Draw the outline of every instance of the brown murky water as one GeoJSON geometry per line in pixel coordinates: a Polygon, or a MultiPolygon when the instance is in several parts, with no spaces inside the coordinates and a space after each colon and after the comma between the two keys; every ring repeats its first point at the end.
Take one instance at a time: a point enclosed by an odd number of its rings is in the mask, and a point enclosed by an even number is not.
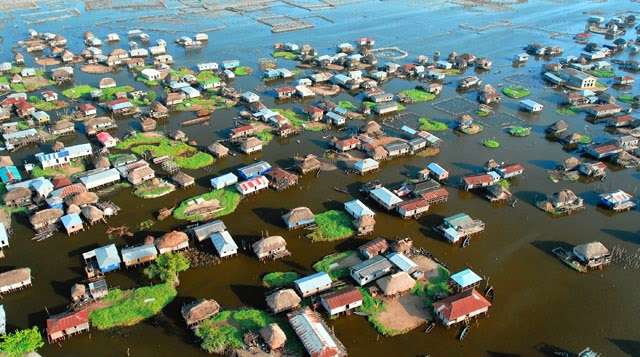
{"type": "MultiPolygon", "coordinates": [[[[583,30],[584,11],[598,9],[606,12],[638,9],[637,5],[619,1],[604,3],[543,2],[527,4],[508,12],[476,12],[448,6],[422,7],[396,2],[351,5],[325,12],[338,20],[335,24],[318,24],[316,29],[277,35],[268,34],[265,27],[230,16],[231,28],[210,34],[211,42],[199,52],[187,53],[172,45],[169,50],[180,64],[191,65],[210,59],[217,61],[234,57],[255,68],[256,58],[268,56],[272,42],[287,41],[315,44],[323,54],[336,44],[366,35],[375,38],[380,46],[397,45],[415,55],[439,50],[445,55],[454,50],[487,56],[495,61],[494,73],[482,73],[483,82],[496,85],[511,77],[532,87],[533,98],[545,104],[544,112],[533,116],[517,113],[517,100],[505,99],[497,111],[517,116],[517,120],[534,130],[529,138],[511,138],[500,126],[510,119],[486,119],[484,132],[474,136],[457,135],[450,131],[438,134],[445,140],[438,157],[413,157],[384,162],[380,172],[363,177],[345,175],[338,170],[302,178],[300,187],[281,192],[269,190],[244,200],[234,214],[222,218],[237,242],[251,242],[266,232],[286,237],[292,256],[277,262],[261,263],[245,252],[214,267],[183,272],[178,297],[159,316],[129,328],[105,332],[94,331],[42,349],[43,355],[201,355],[197,340],[184,326],[178,310],[184,303],[200,298],[214,298],[225,308],[248,306],[262,308],[265,302],[259,278],[267,272],[289,270],[311,274],[311,265],[323,256],[360,245],[365,240],[354,238],[334,243],[311,243],[302,237],[304,231],[285,231],[280,216],[289,208],[304,205],[316,212],[340,207],[354,196],[364,200],[358,191],[359,183],[377,179],[391,187],[435,160],[449,170],[455,178],[478,170],[486,160],[523,163],[526,175],[513,183],[512,190],[520,202],[514,207],[493,205],[479,196],[450,187],[449,203],[433,207],[420,220],[404,220],[379,210],[373,202],[364,201],[377,211],[376,237],[408,236],[459,271],[469,266],[490,281],[497,293],[488,318],[481,318],[464,341],[456,341],[457,329],[437,328],[427,336],[419,330],[393,338],[380,337],[362,316],[351,316],[328,321],[352,356],[403,355],[537,355],[536,346],[547,342],[576,352],[587,345],[608,355],[640,355],[639,294],[638,273],[616,265],[582,276],[564,266],[549,254],[557,242],[577,244],[598,239],[610,248],[617,245],[636,251],[638,211],[613,215],[597,207],[596,189],[620,189],[636,194],[639,175],[633,170],[613,170],[604,183],[562,182],[555,184],[547,179],[546,170],[572,154],[544,138],[544,127],[562,117],[555,113],[558,91],[544,88],[537,78],[542,60],[531,59],[524,68],[512,68],[509,59],[530,41],[563,46],[568,54],[578,54],[581,48],[567,35],[552,39],[544,32],[514,26],[540,26],[553,31],[575,33],[583,30]],[[430,229],[443,218],[463,211],[486,222],[487,230],[464,249],[448,245],[430,229]],[[532,206],[536,199],[565,188],[571,189],[586,200],[588,208],[574,216],[552,218],[532,206]],[[478,27],[506,18],[515,25],[479,33],[458,29],[459,22],[478,27]],[[493,137],[503,145],[498,149],[485,149],[479,142],[493,137]],[[382,14],[374,19],[363,15],[371,6],[382,14]],[[334,191],[333,186],[347,188],[351,196],[334,191]]],[[[168,219],[130,238],[109,241],[101,224],[70,238],[60,234],[38,243],[29,240],[33,234],[25,217],[14,217],[14,235],[1,268],[31,266],[34,287],[3,297],[9,330],[36,325],[43,327],[47,314],[62,311],[69,300],[69,290],[82,276],[82,252],[111,242],[121,246],[139,243],[148,233],[157,236],[171,229],[185,228],[185,222],[168,219]]],[[[328,145],[322,136],[341,133],[304,133],[298,137],[274,141],[261,153],[248,158],[240,155],[218,161],[213,171],[187,172],[197,178],[197,187],[176,192],[157,200],[139,200],[126,190],[109,197],[124,210],[109,221],[110,226],[130,225],[152,218],[155,211],[207,190],[209,178],[253,162],[254,157],[282,167],[291,166],[293,155],[311,153],[321,155],[328,145]]],[[[37,31],[60,31],[70,39],[72,51],[80,53],[82,31],[98,20],[118,18],[123,15],[109,11],[41,25],[37,31]]],[[[182,129],[201,145],[208,145],[230,127],[238,109],[214,112],[212,126],[195,126],[182,129]]],[[[138,268],[106,275],[109,286],[127,288],[149,283],[138,268]]],[[[564,118],[573,130],[597,138],[609,136],[598,126],[587,124],[581,116],[564,118]]],[[[450,122],[452,117],[427,103],[408,106],[416,114],[450,122]]],[[[257,75],[238,79],[234,86],[243,92],[261,84],[257,75]]],[[[394,79],[382,88],[395,92],[414,87],[417,83],[394,79]]],[[[19,27],[6,29],[5,40],[23,38],[27,26],[14,19],[19,27]]],[[[191,114],[174,114],[162,130],[174,129],[191,114]]],[[[475,93],[455,93],[449,83],[440,98],[458,95],[475,101],[475,93]]],[[[77,74],[76,83],[96,83],[99,77],[77,74]]],[[[120,85],[131,81],[126,71],[114,75],[120,85]]],[[[32,160],[35,148],[17,153],[20,159],[32,160]]],[[[106,27],[91,28],[101,38],[114,29],[106,27]]],[[[133,120],[121,119],[119,137],[133,120]]],[[[150,31],[153,40],[175,35],[150,31]]],[[[343,93],[334,100],[361,100],[343,93]]],[[[270,107],[274,102],[268,93],[260,94],[270,107]]],[[[8,43],[4,42],[3,60],[8,60],[8,43]]],[[[282,5],[275,5],[274,11],[283,11],[282,5]]],[[[279,63],[293,68],[292,61],[279,63]]],[[[76,142],[88,141],[79,134],[76,142]]]]}

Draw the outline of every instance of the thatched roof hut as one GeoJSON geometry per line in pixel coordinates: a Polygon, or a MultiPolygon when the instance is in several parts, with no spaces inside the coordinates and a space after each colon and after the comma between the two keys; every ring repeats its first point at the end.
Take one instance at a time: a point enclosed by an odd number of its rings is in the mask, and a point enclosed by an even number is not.
{"type": "Polygon", "coordinates": [[[492,201],[501,201],[508,200],[512,195],[512,193],[500,184],[496,184],[486,187],[487,193],[487,197],[492,201]]]}
{"type": "Polygon", "coordinates": [[[110,168],[111,165],[109,160],[107,157],[103,156],[100,156],[96,158],[93,163],[95,168],[97,169],[102,168],[110,168]]]}
{"type": "Polygon", "coordinates": [[[566,189],[555,193],[549,198],[549,202],[556,208],[565,206],[573,204],[581,199],[574,193],[570,189],[566,189]]]}
{"type": "Polygon", "coordinates": [[[388,155],[388,151],[381,145],[374,147],[372,154],[371,154],[373,159],[376,160],[381,160],[387,157],[388,155]]]}
{"type": "Polygon", "coordinates": [[[380,132],[381,131],[381,127],[377,122],[373,121],[368,121],[361,129],[361,131],[368,134],[375,134],[380,132]]]}
{"type": "Polygon", "coordinates": [[[294,157],[295,165],[300,171],[304,174],[311,171],[320,169],[321,163],[315,155],[310,154],[304,157],[294,157]]]}
{"type": "Polygon", "coordinates": [[[273,252],[283,249],[287,244],[285,239],[281,236],[269,236],[271,237],[266,237],[253,244],[252,248],[256,255],[260,258],[267,256],[273,252]]]}
{"type": "Polygon", "coordinates": [[[116,82],[115,79],[109,77],[105,77],[100,80],[98,84],[99,86],[99,88],[105,88],[114,87],[116,86],[116,82]]]}
{"type": "Polygon", "coordinates": [[[82,214],[88,222],[88,223],[92,225],[97,222],[103,219],[104,214],[103,211],[94,206],[89,205],[82,207],[82,211],[81,209],[82,214]]]}
{"type": "Polygon", "coordinates": [[[57,141],[56,141],[52,147],[54,152],[58,152],[59,151],[65,147],[63,142],[57,141]]]}
{"type": "Polygon", "coordinates": [[[412,289],[415,286],[416,282],[408,273],[402,271],[382,278],[376,281],[377,284],[383,292],[385,296],[391,296],[405,293],[412,289]]]}
{"type": "Polygon", "coordinates": [[[287,339],[285,334],[277,323],[273,323],[264,327],[259,331],[261,336],[264,340],[271,350],[276,350],[284,347],[285,343],[287,339]]]}
{"type": "Polygon", "coordinates": [[[284,290],[279,290],[266,297],[266,302],[269,308],[275,313],[277,313],[293,309],[299,305],[301,301],[301,299],[296,292],[292,289],[282,289],[284,290]]]}
{"type": "Polygon", "coordinates": [[[9,156],[0,156],[0,169],[1,167],[10,166],[14,166],[14,164],[11,157],[9,156]]]}
{"type": "Polygon", "coordinates": [[[580,162],[578,158],[572,156],[572,157],[565,159],[560,165],[562,170],[567,171],[571,171],[577,169],[580,164],[580,162]]]}
{"type": "Polygon", "coordinates": [[[494,87],[492,85],[488,84],[486,85],[485,85],[481,91],[482,93],[487,94],[492,94],[496,93],[496,91],[494,87]]]}
{"type": "Polygon", "coordinates": [[[86,295],[86,286],[83,284],[75,284],[71,289],[71,297],[72,301],[77,302],[83,299],[86,295]]]}
{"type": "Polygon", "coordinates": [[[464,114],[459,116],[455,119],[457,123],[462,124],[466,123],[471,122],[473,121],[473,117],[468,114],[464,114]]]}
{"type": "Polygon", "coordinates": [[[222,144],[218,142],[216,142],[208,146],[208,150],[211,154],[217,158],[222,158],[227,156],[229,152],[229,149],[222,144]]]}
{"type": "Polygon", "coordinates": [[[567,130],[569,126],[568,125],[564,120],[560,120],[552,124],[547,127],[546,132],[552,134],[559,134],[567,130]]]}
{"type": "Polygon", "coordinates": [[[181,313],[186,323],[190,327],[196,325],[200,322],[206,319],[210,318],[214,316],[218,313],[220,309],[220,305],[214,300],[203,300],[196,303],[188,305],[182,308],[181,313]]]}
{"type": "Polygon", "coordinates": [[[578,245],[574,247],[574,252],[580,256],[586,258],[587,260],[596,259],[603,256],[611,254],[610,253],[609,249],[605,247],[600,241],[596,241],[585,244],[578,245]]]}
{"type": "Polygon", "coordinates": [[[66,131],[71,129],[74,128],[74,123],[68,120],[58,120],[53,126],[53,131],[55,132],[66,131]]]}
{"type": "Polygon", "coordinates": [[[375,220],[372,216],[368,215],[363,215],[357,219],[353,220],[353,222],[352,222],[354,226],[360,234],[362,234],[371,230],[372,230],[375,225],[376,221],[375,220]]]}
{"type": "Polygon", "coordinates": [[[37,212],[30,218],[30,222],[33,227],[37,229],[50,224],[54,224],[58,219],[64,215],[64,210],[55,208],[51,208],[49,209],[45,209],[37,212]]]}
{"type": "Polygon", "coordinates": [[[155,130],[157,123],[154,119],[150,118],[145,118],[141,120],[141,127],[143,132],[149,132],[155,130]]]}
{"type": "Polygon", "coordinates": [[[70,204],[67,209],[67,214],[77,213],[77,214],[81,213],[81,209],[78,205],[74,204],[70,204]]]}
{"type": "Polygon", "coordinates": [[[183,232],[173,231],[167,233],[156,239],[155,244],[161,254],[167,251],[171,251],[178,250],[183,248],[188,247],[188,235],[183,232]]]}
{"type": "Polygon", "coordinates": [[[179,171],[172,177],[172,181],[177,185],[183,188],[190,186],[196,183],[193,177],[181,171],[179,171]]]}
{"type": "Polygon", "coordinates": [[[309,208],[305,207],[298,207],[291,210],[282,217],[288,227],[296,227],[300,225],[313,220],[315,216],[309,208]]]}
{"type": "Polygon", "coordinates": [[[81,207],[87,205],[97,203],[99,199],[97,195],[95,193],[86,191],[88,192],[82,192],[75,195],[66,201],[68,205],[73,205],[73,204],[77,205],[81,207]]]}
{"type": "Polygon", "coordinates": [[[413,242],[411,238],[403,238],[403,239],[396,241],[392,244],[392,249],[396,252],[401,253],[405,255],[409,255],[413,246],[413,242]]]}
{"type": "Polygon", "coordinates": [[[3,291],[11,291],[23,286],[26,284],[30,284],[31,280],[31,268],[18,268],[6,272],[0,273],[0,287],[3,291]]]}
{"type": "Polygon", "coordinates": [[[13,202],[29,199],[30,198],[32,194],[31,190],[25,187],[17,187],[9,191],[2,196],[3,200],[6,204],[13,202]]]}
{"type": "Polygon", "coordinates": [[[84,40],[86,40],[92,37],[95,37],[93,33],[88,30],[87,29],[84,33],[84,40]]]}

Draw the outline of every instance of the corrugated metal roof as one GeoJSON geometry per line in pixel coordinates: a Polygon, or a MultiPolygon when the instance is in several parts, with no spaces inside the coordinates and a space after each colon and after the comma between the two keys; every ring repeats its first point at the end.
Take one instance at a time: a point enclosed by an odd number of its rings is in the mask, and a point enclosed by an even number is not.
{"type": "Polygon", "coordinates": [[[463,288],[475,284],[483,279],[470,269],[466,269],[462,271],[452,275],[450,278],[463,288]]]}
{"type": "Polygon", "coordinates": [[[229,232],[225,230],[226,231],[219,232],[212,234],[210,238],[212,242],[218,253],[223,253],[221,252],[231,250],[235,250],[239,249],[229,232]]]}
{"type": "Polygon", "coordinates": [[[331,285],[332,281],[329,275],[325,272],[320,272],[315,274],[304,277],[294,281],[294,284],[298,286],[299,290],[303,293],[309,291],[322,287],[326,285],[331,285]]]}
{"type": "Polygon", "coordinates": [[[112,265],[121,263],[120,255],[119,257],[115,244],[111,244],[106,246],[100,247],[95,249],[94,252],[96,258],[100,269],[106,268],[112,265]]]}
{"type": "Polygon", "coordinates": [[[146,257],[150,257],[158,253],[156,246],[152,243],[153,244],[148,244],[135,247],[128,248],[124,248],[121,250],[122,260],[126,262],[146,257]]]}

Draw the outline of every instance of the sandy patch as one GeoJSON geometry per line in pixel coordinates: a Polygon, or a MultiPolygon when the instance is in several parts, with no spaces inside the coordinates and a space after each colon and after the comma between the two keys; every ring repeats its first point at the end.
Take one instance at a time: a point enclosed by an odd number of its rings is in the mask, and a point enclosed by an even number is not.
{"type": "Polygon", "coordinates": [[[184,210],[184,216],[197,215],[204,215],[213,213],[223,209],[223,208],[220,204],[219,200],[215,199],[211,199],[213,200],[205,201],[199,204],[193,204],[184,210]]]}
{"type": "Polygon", "coordinates": [[[49,57],[42,57],[44,58],[39,58],[34,61],[34,62],[40,66],[50,66],[57,65],[61,64],[61,60],[57,58],[49,57]]]}
{"type": "Polygon", "coordinates": [[[340,87],[336,85],[329,85],[325,86],[313,86],[307,87],[315,93],[321,95],[334,95],[339,93],[340,91],[340,87]]]}
{"type": "Polygon", "coordinates": [[[375,317],[380,323],[384,325],[387,330],[406,331],[413,329],[428,321],[431,317],[425,303],[424,298],[412,295],[408,295],[390,299],[384,299],[385,303],[387,307],[385,312],[379,314],[375,317]]]}
{"type": "Polygon", "coordinates": [[[417,153],[415,154],[420,157],[425,157],[434,156],[440,153],[440,149],[438,148],[428,148],[424,150],[417,153]]]}
{"type": "Polygon", "coordinates": [[[337,267],[336,265],[335,269],[351,267],[352,266],[358,264],[362,262],[362,259],[357,255],[359,254],[355,253],[337,262],[337,267]]]}
{"type": "Polygon", "coordinates": [[[145,132],[140,134],[143,135],[141,136],[148,138],[162,138],[164,137],[163,134],[156,132],[145,132]]]}
{"type": "Polygon", "coordinates": [[[25,77],[27,78],[23,78],[23,83],[25,87],[29,87],[29,85],[39,85],[37,86],[42,87],[49,86],[50,85],[47,79],[43,77],[25,77]]]}
{"type": "Polygon", "coordinates": [[[438,276],[439,274],[438,264],[431,259],[423,255],[419,255],[410,259],[418,265],[420,270],[424,271],[425,275],[427,279],[433,278],[438,276]]]}
{"type": "Polygon", "coordinates": [[[112,68],[108,66],[96,64],[87,64],[80,66],[79,70],[86,73],[95,74],[101,74],[108,73],[112,71],[112,68]]]}

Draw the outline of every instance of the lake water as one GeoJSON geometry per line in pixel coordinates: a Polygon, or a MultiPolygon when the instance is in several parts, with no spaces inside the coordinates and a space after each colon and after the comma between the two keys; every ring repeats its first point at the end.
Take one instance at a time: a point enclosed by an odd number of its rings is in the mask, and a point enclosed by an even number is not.
{"type": "MultiPolygon", "coordinates": [[[[145,28],[153,42],[160,37],[168,41],[206,29],[226,27],[209,33],[209,42],[201,50],[189,51],[170,43],[168,50],[179,66],[238,58],[242,64],[258,69],[258,58],[268,57],[275,42],[311,43],[321,54],[334,52],[335,45],[365,36],[374,38],[379,46],[397,46],[409,52],[407,62],[416,55],[440,51],[445,58],[452,51],[487,57],[495,62],[493,72],[480,74],[486,84],[505,84],[512,78],[532,89],[531,98],[546,105],[541,113],[530,115],[517,112],[517,100],[506,98],[496,109],[500,117],[485,119],[485,131],[472,137],[449,132],[437,133],[445,141],[438,157],[412,157],[383,162],[380,172],[363,177],[347,176],[338,170],[302,178],[300,187],[281,192],[268,190],[243,201],[235,213],[222,218],[236,241],[253,241],[264,232],[284,236],[293,255],[277,262],[260,263],[247,252],[213,267],[183,272],[178,297],[156,318],[116,332],[92,331],[56,345],[47,345],[40,351],[45,355],[124,355],[128,351],[135,356],[202,355],[196,337],[186,329],[178,311],[183,304],[201,298],[214,298],[225,308],[245,306],[264,308],[264,292],[259,280],[266,272],[292,270],[304,274],[312,272],[311,265],[325,255],[361,245],[365,240],[356,238],[334,243],[309,243],[300,232],[283,230],[280,215],[290,208],[303,205],[316,212],[339,207],[353,197],[332,190],[334,186],[346,187],[353,196],[364,199],[358,191],[359,183],[377,179],[386,185],[395,185],[435,160],[450,171],[454,179],[479,170],[486,160],[523,163],[526,175],[513,183],[512,190],[520,202],[514,207],[493,205],[480,196],[451,187],[448,203],[431,207],[429,213],[418,220],[404,220],[377,209],[375,236],[408,236],[446,262],[456,271],[471,267],[495,287],[496,296],[488,318],[481,318],[464,341],[456,341],[458,329],[437,328],[426,336],[421,329],[392,339],[379,336],[363,317],[351,316],[328,321],[351,356],[403,355],[479,355],[540,355],[535,346],[544,342],[577,352],[587,345],[608,356],[640,355],[640,324],[634,316],[640,314],[638,272],[615,264],[602,271],[581,275],[566,267],[548,253],[556,241],[577,244],[598,240],[610,248],[618,245],[634,252],[640,247],[637,233],[638,211],[613,215],[597,206],[596,189],[622,189],[635,195],[640,177],[634,169],[620,170],[613,167],[604,183],[562,182],[553,184],[545,171],[572,154],[544,138],[544,127],[562,118],[569,123],[570,129],[600,139],[610,136],[598,125],[586,125],[583,115],[564,118],[555,113],[560,91],[544,87],[538,75],[544,60],[532,59],[520,69],[511,66],[511,58],[530,42],[562,46],[567,54],[578,55],[582,46],[572,42],[572,35],[583,31],[588,11],[601,11],[608,17],[640,10],[637,4],[624,1],[585,2],[559,1],[534,1],[503,12],[464,8],[444,2],[410,1],[359,2],[311,12],[276,1],[260,12],[226,12],[189,14],[184,4],[168,0],[166,9],[129,12],[122,10],[85,11],[84,2],[43,2],[41,13],[67,6],[78,8],[80,16],[38,24],[24,24],[26,10],[5,21],[0,61],[10,61],[10,45],[25,37],[28,28],[66,35],[73,53],[83,50],[82,35],[87,28],[102,40],[110,32],[120,33],[121,43],[103,45],[103,52],[127,46],[126,32],[131,28],[145,28]],[[449,245],[430,229],[444,218],[462,211],[485,222],[487,229],[466,249],[449,245]],[[586,200],[587,209],[573,216],[552,218],[533,206],[535,200],[567,187],[586,200]],[[318,17],[305,19],[316,24],[314,29],[275,34],[254,19],[276,15],[299,17],[322,15],[334,23],[318,17]],[[510,119],[532,128],[534,134],[525,138],[510,137],[501,126],[510,119]],[[513,24],[484,31],[462,29],[460,23],[477,29],[505,19],[513,24]],[[502,144],[498,149],[483,148],[481,140],[494,138],[502,144]],[[561,34],[550,38],[549,31],[561,34]]],[[[33,234],[25,216],[14,217],[14,235],[1,268],[31,266],[34,287],[3,297],[9,330],[37,325],[43,328],[47,309],[53,313],[64,311],[72,285],[83,278],[81,253],[112,242],[119,246],[140,243],[148,233],[156,237],[171,229],[184,228],[186,223],[169,218],[130,238],[109,240],[101,224],[70,238],[60,233],[39,244],[30,240],[33,234]]],[[[197,186],[154,200],[135,199],[128,189],[109,197],[124,210],[109,221],[110,226],[130,225],[152,218],[157,210],[208,190],[208,178],[252,162],[254,157],[284,167],[291,166],[293,155],[313,153],[321,156],[328,144],[321,133],[304,132],[298,137],[275,140],[251,158],[240,155],[218,161],[212,171],[187,172],[197,178],[197,186]]],[[[196,117],[191,113],[174,114],[158,128],[167,131],[180,128],[204,147],[225,135],[239,109],[216,111],[210,126],[179,127],[181,120],[196,117]]],[[[129,288],[149,283],[138,268],[107,275],[108,286],[129,288]]],[[[409,105],[408,110],[420,116],[451,122],[454,118],[426,103],[409,105]]],[[[263,85],[258,71],[254,75],[237,79],[233,86],[241,92],[263,85]]],[[[393,93],[416,86],[417,82],[394,79],[381,87],[393,93]]],[[[455,93],[455,76],[439,98],[461,97],[475,101],[475,92],[455,93]]],[[[14,162],[33,161],[33,154],[50,147],[23,149],[14,155],[14,162]]],[[[120,84],[131,84],[143,90],[145,85],[133,82],[129,73],[122,71],[111,75],[120,84]]],[[[96,85],[100,77],[76,72],[75,83],[96,85]]],[[[121,119],[117,135],[121,137],[135,120],[121,119]]],[[[268,107],[274,107],[273,97],[265,91],[259,94],[268,107]]],[[[64,141],[67,145],[89,141],[82,135],[64,141]]],[[[332,99],[362,101],[345,93],[332,99]]],[[[279,59],[279,65],[292,69],[296,63],[279,59]]],[[[392,124],[416,124],[414,120],[404,119],[392,124]]],[[[630,54],[625,51],[616,57],[625,60],[630,54]]],[[[595,35],[595,42],[604,43],[604,39],[595,35]]],[[[348,125],[356,127],[363,123],[352,121],[348,125]]],[[[287,109],[301,104],[284,104],[287,109]]],[[[27,65],[34,59],[27,54],[27,65]]]]}

